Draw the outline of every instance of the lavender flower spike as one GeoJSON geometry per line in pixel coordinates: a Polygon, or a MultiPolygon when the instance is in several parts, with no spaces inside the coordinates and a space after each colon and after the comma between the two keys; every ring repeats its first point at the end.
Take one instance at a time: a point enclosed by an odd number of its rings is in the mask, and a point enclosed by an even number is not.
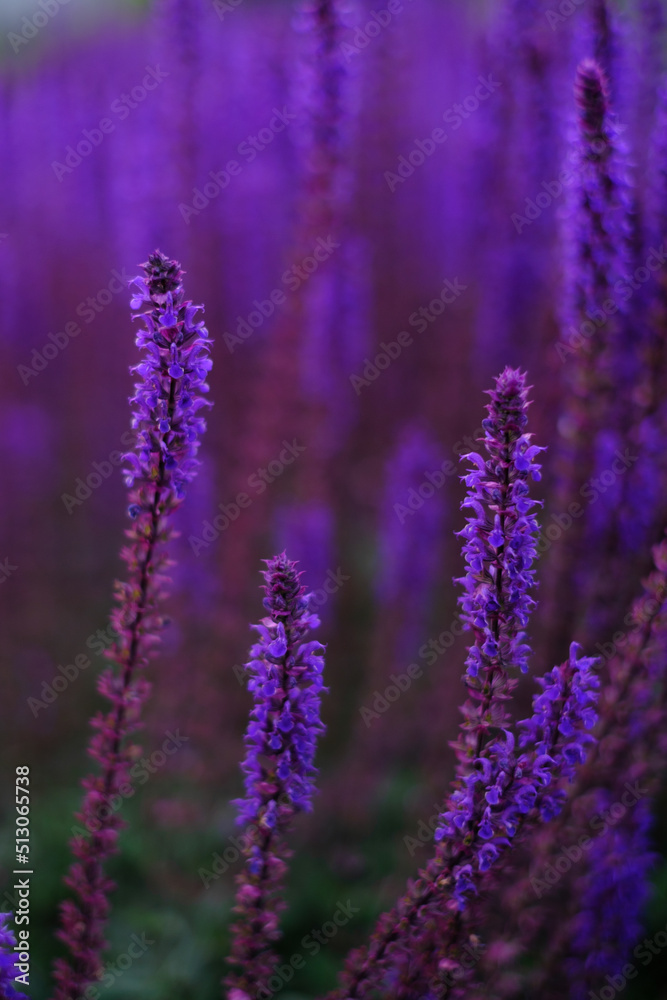
{"type": "Polygon", "coordinates": [[[144,265],[145,277],[135,279],[138,290],[130,303],[144,324],[137,336],[137,345],[145,351],[145,360],[131,370],[142,376],[134,394],[132,426],[136,431],[136,451],[126,456],[125,481],[130,488],[128,513],[135,523],[126,533],[129,542],[121,552],[128,569],[127,581],[115,584],[116,607],[110,616],[118,638],[106,654],[116,667],[103,671],[97,687],[112,707],[91,720],[95,731],[88,752],[100,766],[100,772],[84,778],[85,797],[76,817],[83,827],[72,838],[72,852],[76,859],[65,881],[79,899],[62,903],[62,927],[58,935],[70,951],[71,961],[59,960],[55,964],[56,1000],[79,998],[96,979],[102,966],[101,955],[105,948],[104,926],[109,909],[108,894],[114,885],[104,874],[104,861],[117,850],[118,831],[123,825],[110,802],[127,783],[136,748],[126,746],[126,737],[139,727],[140,712],[150,687],[141,676],[163,624],[157,605],[164,594],[169,560],[165,549],[172,533],[168,519],[181,502],[185,485],[194,477],[198,464],[196,455],[205,423],[199,411],[207,404],[202,394],[209,390],[204,380],[211,363],[207,356],[209,340],[204,325],[193,318],[198,307],[183,299],[180,266],[156,250],[144,265]]]}
{"type": "Polygon", "coordinates": [[[19,974],[17,967],[18,961],[15,950],[17,943],[15,935],[6,925],[11,917],[11,913],[0,913],[0,996],[6,1000],[27,1000],[26,995],[17,991],[15,987],[15,983],[19,974]]]}
{"type": "Polygon", "coordinates": [[[528,497],[528,479],[540,480],[540,467],[534,460],[543,448],[530,443],[531,434],[526,432],[528,399],[524,373],[507,367],[496,379],[496,388],[488,391],[492,401],[487,406],[488,416],[482,424],[486,436],[482,440],[489,457],[485,459],[478,452],[462,455],[474,466],[464,479],[469,491],[463,505],[474,510],[461,534],[465,540],[463,552],[467,567],[465,576],[457,580],[465,590],[459,601],[464,627],[474,632],[474,639],[468,651],[466,685],[475,705],[469,703],[464,710],[463,732],[456,745],[460,762],[478,758],[488,729],[506,726],[507,716],[502,703],[517,681],[507,675],[510,670],[527,671],[529,648],[525,642],[525,627],[535,602],[528,592],[533,585],[534,572],[530,567],[536,555],[537,521],[531,509],[539,502],[528,497]]]}
{"type": "Polygon", "coordinates": [[[296,813],[311,810],[316,742],[324,727],[320,720],[320,696],[323,691],[323,645],[317,641],[301,642],[309,630],[319,625],[319,619],[309,609],[309,599],[295,566],[284,553],[267,562],[264,605],[270,614],[256,626],[260,639],[250,650],[248,688],[253,692],[254,704],[245,738],[247,750],[244,765],[246,796],[235,802],[239,810],[238,824],[246,825],[246,868],[239,876],[235,911],[240,918],[234,927],[230,962],[241,968],[227,977],[231,1000],[244,1000],[256,996],[259,988],[266,985],[277,961],[270,944],[278,938],[278,915],[283,905],[276,896],[289,854],[282,839],[296,813]]]}

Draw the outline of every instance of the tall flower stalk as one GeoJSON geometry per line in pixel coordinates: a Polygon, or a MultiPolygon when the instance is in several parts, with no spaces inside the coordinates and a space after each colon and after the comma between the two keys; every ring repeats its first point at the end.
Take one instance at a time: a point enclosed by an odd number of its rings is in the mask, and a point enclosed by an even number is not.
{"type": "Polygon", "coordinates": [[[439,884],[445,890],[418,925],[409,946],[404,945],[402,988],[396,992],[398,1000],[406,1000],[432,990],[441,998],[447,997],[456,981],[460,986],[463,975],[461,965],[462,945],[476,940],[467,917],[472,897],[488,887],[504,864],[509,850],[533,829],[551,821],[561,811],[569,786],[594,739],[589,732],[597,721],[596,701],[599,682],[593,668],[597,660],[582,656],[581,647],[572,642],[568,660],[536,680],[542,689],[533,699],[533,715],[517,724],[522,729],[518,739],[508,730],[477,759],[475,769],[467,778],[464,791],[454,791],[435,835],[440,844],[437,856],[444,862],[439,884]]]}
{"type": "Polygon", "coordinates": [[[667,650],[667,541],[653,549],[654,570],[644,582],[644,590],[624,620],[628,632],[616,632],[614,642],[599,645],[608,661],[600,701],[596,741],[557,820],[531,837],[517,864],[525,866],[522,878],[515,872],[500,901],[491,901],[494,912],[503,911],[503,928],[495,935],[494,952],[507,958],[488,974],[494,990],[504,997],[523,995],[526,989],[547,996],[569,994],[578,996],[584,986],[596,990],[604,973],[615,974],[627,962],[647,894],[647,875],[653,859],[648,847],[651,799],[664,772],[667,723],[667,680],[664,667],[667,650]],[[517,955],[537,951],[541,954],[540,964],[528,970],[509,969],[517,955]],[[564,852],[571,873],[554,881],[551,875],[563,861],[564,852]],[[623,863],[617,856],[623,848],[623,863]]]}
{"type": "Polygon", "coordinates": [[[532,716],[521,724],[524,728],[517,745],[510,731],[489,745],[465,783],[465,792],[452,792],[435,837],[442,842],[433,858],[394,908],[380,919],[367,947],[351,954],[340,989],[331,995],[338,1000],[364,997],[391,982],[391,994],[400,1000],[432,994],[440,998],[447,997],[455,981],[460,978],[462,948],[480,944],[466,927],[464,913],[472,897],[500,870],[510,849],[538,825],[548,822],[562,810],[567,786],[573,781],[578,766],[584,761],[597,715],[595,705],[598,680],[593,670],[594,659],[581,656],[581,648],[572,643],[569,660],[540,679],[543,690],[534,699],[532,716]]]}
{"type": "MultiPolygon", "coordinates": [[[[483,424],[486,458],[475,452],[463,456],[472,466],[464,478],[469,491],[462,505],[473,509],[462,532],[467,572],[459,581],[465,590],[460,600],[464,625],[474,634],[467,654],[465,681],[469,696],[463,707],[462,733],[455,745],[458,777],[443,810],[435,839],[441,842],[435,856],[395,909],[381,918],[368,948],[351,955],[337,998],[360,997],[382,982],[396,950],[399,962],[408,963],[432,909],[442,907],[453,914],[464,908],[466,896],[474,889],[476,876],[487,869],[497,855],[497,846],[482,850],[482,842],[494,837],[494,821],[505,823],[504,842],[516,832],[516,812],[531,796],[512,784],[516,767],[515,742],[505,705],[517,680],[511,672],[527,672],[529,651],[525,630],[534,601],[528,593],[535,580],[531,566],[536,553],[537,524],[532,509],[537,502],[528,496],[528,479],[540,479],[540,467],[534,460],[541,450],[526,431],[528,402],[525,374],[507,367],[497,379],[483,424]],[[515,793],[518,799],[513,807],[510,799],[515,793]]],[[[530,773],[524,769],[520,788],[530,773]]],[[[536,760],[535,766],[541,770],[544,762],[536,760]]]]}
{"type": "Polygon", "coordinates": [[[141,376],[131,400],[136,438],[135,450],[126,456],[125,481],[130,489],[128,513],[133,522],[121,553],[128,570],[126,580],[115,585],[116,605],[110,618],[118,637],[106,654],[112,663],[99,677],[98,690],[110,703],[109,710],[96,714],[91,723],[95,730],[88,751],[100,769],[84,779],[85,796],[77,819],[90,834],[78,833],[70,844],[75,860],[65,881],[76,897],[62,903],[60,936],[71,956],[55,962],[56,1000],[78,998],[99,976],[105,947],[104,928],[109,909],[108,895],[114,885],[103,869],[107,858],[117,851],[118,833],[123,824],[110,802],[129,785],[129,770],[136,749],[127,743],[128,736],[139,728],[141,709],[151,687],[142,676],[164,623],[158,607],[166,592],[171,516],[183,500],[185,487],[197,473],[199,439],[206,427],[201,411],[206,403],[209,340],[203,323],[194,319],[199,308],[184,298],[180,265],[156,250],[142,266],[146,276],[137,278],[131,305],[142,325],[135,342],[146,355],[131,371],[141,376]]]}
{"type": "Polygon", "coordinates": [[[464,480],[469,491],[462,505],[473,511],[460,535],[465,539],[463,553],[467,565],[466,574],[457,580],[465,591],[459,599],[464,627],[473,632],[474,639],[468,650],[465,681],[470,698],[463,709],[462,733],[455,746],[461,772],[468,770],[470,761],[478,757],[492,730],[504,728],[509,720],[504,704],[518,681],[511,673],[527,672],[529,648],[525,641],[528,618],[535,603],[529,592],[534,584],[534,571],[531,567],[536,555],[537,522],[532,509],[538,502],[528,496],[528,479],[540,480],[540,467],[534,460],[544,448],[531,444],[531,434],[526,432],[528,403],[525,375],[508,367],[496,380],[496,389],[488,391],[492,401],[487,407],[488,415],[482,424],[485,434],[483,441],[488,458],[474,452],[462,456],[472,464],[464,480]]]}
{"type": "Polygon", "coordinates": [[[254,703],[245,739],[247,751],[243,766],[246,795],[235,803],[239,809],[238,823],[246,828],[244,869],[239,876],[235,910],[239,918],[234,926],[230,963],[240,967],[226,978],[230,1000],[252,1000],[261,988],[268,989],[267,983],[278,960],[271,946],[279,936],[278,917],[284,905],[280,897],[289,852],[283,839],[297,813],[312,809],[314,762],[317,739],[325,729],[320,720],[320,696],[323,691],[324,647],[317,641],[302,641],[320,621],[310,610],[310,601],[294,564],[283,554],[267,562],[264,605],[270,614],[254,627],[259,632],[259,641],[251,647],[247,670],[254,703]]]}
{"type": "MultiPolygon", "coordinates": [[[[628,383],[636,365],[635,346],[627,334],[628,294],[624,277],[629,268],[632,207],[624,152],[610,108],[608,79],[598,63],[587,58],[578,67],[575,80],[577,128],[571,163],[575,178],[567,222],[566,238],[565,305],[560,343],[555,347],[562,364],[567,396],[559,427],[563,437],[560,452],[560,474],[555,499],[556,514],[562,515],[595,475],[609,475],[609,467],[618,468],[617,451],[635,415],[628,383]]],[[[601,581],[588,570],[587,545],[603,549],[616,530],[617,495],[623,481],[616,475],[616,486],[597,505],[587,504],[585,516],[578,516],[569,528],[567,545],[555,546],[549,568],[552,582],[546,608],[552,640],[557,647],[573,630],[591,601],[597,601],[597,618],[588,615],[586,634],[604,632],[605,610],[597,599],[601,581]]],[[[614,621],[630,598],[628,593],[607,595],[607,617],[614,621]]]]}

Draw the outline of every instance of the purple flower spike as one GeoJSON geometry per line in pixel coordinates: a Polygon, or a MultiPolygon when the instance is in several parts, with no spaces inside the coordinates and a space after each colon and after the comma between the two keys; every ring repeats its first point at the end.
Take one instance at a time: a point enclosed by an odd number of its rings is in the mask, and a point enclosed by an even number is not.
{"type": "Polygon", "coordinates": [[[203,379],[212,364],[207,356],[209,341],[203,323],[194,323],[192,305],[183,299],[180,266],[156,250],[143,266],[147,277],[135,279],[134,308],[149,307],[137,315],[144,321],[136,343],[146,353],[143,362],[131,369],[142,377],[131,400],[133,407],[132,427],[136,430],[135,451],[125,456],[125,478],[129,490],[129,513],[134,524],[126,532],[129,542],[121,552],[128,569],[127,582],[116,582],[116,605],[110,618],[118,636],[106,655],[115,664],[99,677],[98,690],[110,703],[109,711],[98,713],[91,723],[95,731],[88,752],[99,765],[99,773],[84,778],[85,794],[80,812],[75,815],[81,826],[70,843],[75,860],[65,881],[79,899],[65,901],[61,906],[62,928],[57,934],[70,951],[71,961],[60,959],[55,963],[56,1000],[78,998],[98,977],[105,948],[104,927],[109,910],[108,894],[115,885],[104,873],[104,861],[117,850],[118,833],[124,824],[110,803],[129,782],[129,772],[137,747],[126,746],[126,737],[139,727],[142,706],[149,693],[149,683],[141,676],[164,623],[158,609],[168,581],[164,573],[170,563],[165,547],[172,535],[170,517],[182,501],[184,488],[197,472],[196,454],[205,423],[199,412],[207,404],[202,395],[209,390],[203,379]]]}
{"type": "Polygon", "coordinates": [[[143,320],[144,326],[137,335],[137,346],[146,352],[145,360],[131,369],[142,376],[142,381],[135,386],[133,427],[137,429],[137,453],[126,456],[129,463],[125,476],[127,485],[131,487],[138,481],[136,503],[145,511],[153,504],[156,478],[163,480],[162,503],[171,510],[183,496],[184,486],[193,479],[199,464],[196,459],[200,437],[207,427],[200,409],[210,405],[202,395],[208,391],[205,379],[213,364],[208,356],[210,341],[202,321],[195,321],[194,314],[202,308],[183,298],[182,272],[178,263],[155,251],[143,266],[147,277],[133,279],[137,291],[132,300],[132,308],[140,310],[135,317],[143,320]]]}
{"type": "Polygon", "coordinates": [[[367,948],[351,955],[340,989],[331,994],[332,1000],[355,1000],[375,991],[384,996],[386,979],[398,965],[405,977],[402,998],[427,995],[427,983],[437,996],[447,996],[447,962],[460,961],[464,926],[460,913],[506,860],[510,847],[534,828],[561,812],[567,787],[593,738],[587,731],[597,723],[597,689],[600,683],[593,669],[596,660],[582,656],[580,647],[572,642],[569,659],[539,681],[543,690],[533,700],[533,716],[521,724],[524,731],[517,742],[509,730],[486,746],[469,773],[451,793],[436,832],[437,852],[394,909],[381,918],[367,948]],[[413,962],[416,955],[423,956],[420,963],[413,962]]]}
{"type": "Polygon", "coordinates": [[[467,895],[476,889],[469,873],[472,860],[477,871],[485,871],[525,824],[527,815],[537,808],[536,820],[548,821],[560,812],[565,795],[564,788],[573,779],[577,765],[585,761],[587,746],[595,740],[589,731],[597,721],[596,703],[599,681],[592,669],[597,660],[581,656],[581,647],[572,642],[568,661],[537,680],[543,691],[533,699],[533,716],[519,723],[523,730],[516,748],[514,735],[505,729],[502,739],[487,746],[462,788],[453,792],[446,811],[441,814],[436,841],[448,838],[441,853],[443,860],[464,857],[465,865],[453,867],[454,896],[459,907],[464,909],[467,895]],[[466,886],[458,886],[461,871],[466,886]],[[483,802],[479,786],[485,793],[483,802]]]}
{"type": "Polygon", "coordinates": [[[323,691],[324,646],[316,641],[302,642],[309,630],[320,625],[318,617],[310,611],[310,602],[295,565],[282,554],[267,562],[264,605],[270,614],[254,627],[259,634],[259,641],[251,647],[247,670],[254,703],[245,739],[247,751],[244,765],[246,796],[234,803],[239,809],[238,823],[246,827],[246,870],[239,876],[235,911],[240,918],[234,927],[230,962],[241,967],[225,980],[233,993],[253,997],[270,977],[277,961],[270,944],[279,937],[278,916],[283,905],[277,895],[289,855],[283,839],[296,813],[312,809],[314,762],[317,738],[325,730],[320,720],[320,698],[323,691]]]}
{"type": "Polygon", "coordinates": [[[615,284],[629,268],[632,203],[626,172],[626,153],[609,106],[609,84],[605,73],[595,61],[587,59],[578,66],[575,82],[575,99],[577,110],[577,134],[572,156],[572,166],[577,178],[567,219],[567,301],[561,343],[556,350],[564,363],[574,356],[573,387],[578,396],[583,396],[594,387],[608,386],[615,376],[618,363],[614,350],[619,336],[619,322],[599,323],[591,334],[582,324],[598,317],[605,301],[612,295],[615,284]]]}
{"type": "Polygon", "coordinates": [[[465,539],[463,553],[467,566],[466,575],[458,580],[465,592],[459,600],[464,627],[474,632],[474,640],[468,651],[466,685],[474,703],[465,712],[464,732],[456,746],[460,761],[469,760],[479,756],[485,733],[493,726],[504,726],[506,718],[503,702],[516,682],[507,675],[510,670],[527,671],[529,649],[524,631],[535,603],[528,593],[534,582],[531,566],[536,554],[537,521],[531,510],[539,502],[528,497],[528,479],[540,480],[540,466],[535,460],[542,448],[531,443],[531,434],[526,432],[528,399],[524,373],[508,368],[497,378],[483,425],[485,432],[483,442],[488,458],[474,452],[463,456],[472,466],[464,479],[469,491],[462,505],[474,511],[460,535],[465,539]]]}
{"type": "Polygon", "coordinates": [[[11,917],[11,913],[0,913],[0,996],[5,1000],[27,1000],[26,995],[17,991],[15,985],[19,972],[17,967],[18,961],[15,950],[17,943],[15,935],[7,925],[11,917]]]}

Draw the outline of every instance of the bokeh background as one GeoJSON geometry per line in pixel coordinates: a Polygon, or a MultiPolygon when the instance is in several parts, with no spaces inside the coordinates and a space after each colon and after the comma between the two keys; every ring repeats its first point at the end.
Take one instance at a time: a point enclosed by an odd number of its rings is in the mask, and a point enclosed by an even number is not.
{"type": "MultiPolygon", "coordinates": [[[[125,952],[134,933],[155,943],[103,991],[108,1000],[218,997],[238,858],[210,880],[214,854],[231,848],[249,698],[241,676],[252,622],[261,617],[260,561],[285,547],[320,598],[328,686],[317,809],[297,823],[282,955],[304,951],[302,939],[350,899],[357,912],[284,988],[284,999],[315,995],[333,985],[341,960],[429,855],[423,832],[451,777],[465,643],[458,633],[455,577],[461,575],[458,457],[476,435],[492,378],[508,363],[529,370],[535,441],[551,446],[544,459],[542,526],[553,524],[567,359],[556,351],[563,293],[563,190],[530,220],[526,207],[566,165],[574,115],[573,69],[589,43],[585,3],[555,23],[545,15],[558,4],[501,0],[400,0],[384,25],[371,14],[388,6],[360,0],[346,9],[346,42],[328,57],[337,95],[335,130],[313,153],[313,124],[319,113],[309,16],[284,0],[158,0],[153,4],[71,2],[44,6],[3,0],[0,10],[0,446],[3,487],[0,504],[2,797],[6,826],[0,851],[4,909],[11,908],[12,775],[19,763],[32,767],[32,998],[46,998],[53,939],[92,714],[99,707],[95,684],[126,518],[126,499],[116,453],[127,448],[134,335],[124,283],[155,246],[183,263],[188,297],[203,303],[214,344],[209,427],[201,451],[202,467],[181,511],[167,633],[152,669],[153,690],[141,743],[149,756],[175,731],[187,738],[122,807],[130,824],[110,871],[116,880],[108,961],[125,952]],[[413,662],[421,672],[396,704],[376,699],[413,662]],[[330,249],[313,274],[284,279],[310,256],[320,238],[330,249]],[[252,496],[251,506],[212,525],[242,491],[252,496]],[[404,332],[402,348],[389,365],[381,352],[404,332]],[[55,686],[78,655],[90,663],[55,686]],[[439,468],[446,469],[436,490],[418,490],[439,468]],[[296,443],[294,461],[280,463],[284,442],[296,443]],[[153,68],[156,87],[142,92],[142,81],[153,68]],[[286,299],[269,308],[276,288],[286,299]]],[[[650,20],[660,4],[620,5],[615,106],[641,199],[665,38],[650,20]]],[[[545,537],[538,575],[544,602],[531,627],[538,674],[558,660],[581,625],[579,608],[559,608],[549,583],[569,542],[545,537]]],[[[659,956],[626,991],[627,997],[663,997],[667,958],[659,956]]],[[[658,859],[646,924],[655,931],[667,923],[667,866],[658,859]]],[[[620,608],[634,594],[651,558],[647,546],[616,581],[620,608]]],[[[665,842],[665,802],[657,800],[655,849],[665,842]]],[[[534,684],[523,679],[518,711],[526,710],[534,684]]],[[[592,647],[609,636],[587,630],[592,647]]]]}

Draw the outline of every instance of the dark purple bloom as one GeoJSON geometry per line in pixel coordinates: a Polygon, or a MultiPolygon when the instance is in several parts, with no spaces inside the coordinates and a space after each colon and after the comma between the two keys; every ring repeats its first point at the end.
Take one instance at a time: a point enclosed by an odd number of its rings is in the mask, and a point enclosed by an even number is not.
{"type": "Polygon", "coordinates": [[[614,321],[595,324],[604,303],[613,292],[615,282],[624,276],[628,264],[631,206],[625,164],[625,151],[609,107],[609,84],[604,72],[594,60],[586,59],[578,66],[575,82],[575,96],[577,112],[577,133],[572,158],[572,166],[576,179],[568,220],[567,244],[567,308],[563,332],[564,345],[559,348],[559,355],[564,360],[581,351],[580,378],[605,380],[611,377],[611,351],[617,326],[614,321]],[[604,368],[597,373],[592,366],[597,358],[604,368]],[[581,325],[588,320],[594,329],[581,325]]]}
{"type": "Polygon", "coordinates": [[[169,561],[165,547],[171,536],[170,515],[181,504],[185,485],[194,477],[198,464],[196,455],[205,423],[199,411],[204,406],[205,376],[209,368],[207,330],[193,318],[198,308],[183,298],[180,266],[156,250],[144,266],[145,278],[134,279],[137,289],[131,301],[133,309],[150,308],[137,314],[144,324],[137,336],[137,344],[145,353],[145,361],[131,369],[142,377],[132,398],[136,449],[126,457],[132,527],[126,532],[129,542],[121,552],[129,572],[127,582],[116,582],[116,606],[110,618],[118,636],[106,655],[117,667],[106,670],[99,679],[98,690],[110,703],[110,709],[93,717],[94,734],[88,752],[101,768],[82,782],[86,792],[77,820],[82,825],[70,844],[76,860],[65,881],[79,899],[62,903],[62,929],[57,934],[70,950],[71,961],[60,959],[55,963],[56,1000],[76,998],[98,977],[105,943],[104,926],[109,910],[108,895],[114,884],[104,873],[104,861],[117,850],[118,831],[124,824],[110,804],[128,780],[133,756],[125,738],[139,727],[141,709],[150,689],[142,675],[164,623],[158,608],[168,582],[165,574],[169,561]]]}
{"type": "MultiPolygon", "coordinates": [[[[563,366],[567,392],[559,426],[562,437],[559,478],[555,498],[555,512],[560,515],[579,494],[582,484],[596,476],[608,477],[618,449],[627,446],[627,434],[633,418],[633,385],[637,370],[636,330],[628,303],[633,291],[625,276],[630,272],[633,200],[628,180],[627,156],[609,105],[609,81],[598,63],[586,58],[577,69],[575,83],[577,126],[571,161],[573,179],[565,230],[565,282],[561,337],[556,349],[563,366]]],[[[558,547],[550,564],[551,586],[546,599],[546,614],[554,639],[572,634],[578,617],[604,583],[585,554],[588,549],[606,549],[619,528],[616,515],[625,478],[614,476],[614,490],[606,491],[600,502],[587,504],[586,515],[577,519],[568,532],[568,545],[558,547]]],[[[612,625],[629,598],[626,594],[606,599],[612,621],[603,621],[603,615],[588,615],[586,635],[605,633],[604,624],[612,625]]]]}
{"type": "MultiPolygon", "coordinates": [[[[607,982],[606,976],[617,976],[626,964],[642,934],[644,908],[650,896],[650,873],[657,859],[650,842],[651,800],[643,799],[632,806],[617,824],[607,824],[606,831],[595,839],[586,861],[587,869],[575,882],[578,913],[571,925],[571,948],[573,955],[566,962],[572,1000],[587,1000],[592,990],[607,982]]],[[[618,813],[619,801],[607,791],[599,796],[597,802],[598,816],[611,816],[610,809],[618,813]]]]}
{"type": "Polygon", "coordinates": [[[589,20],[588,29],[584,34],[588,53],[601,68],[610,84],[615,96],[618,90],[618,82],[616,78],[618,71],[618,46],[617,29],[614,16],[607,0],[592,0],[588,15],[589,20]]]}
{"type": "Polygon", "coordinates": [[[342,47],[350,8],[340,0],[307,0],[298,7],[295,25],[303,40],[294,87],[294,98],[301,113],[297,126],[297,141],[301,149],[303,196],[301,208],[300,247],[308,250],[312,237],[334,232],[341,222],[341,210],[349,198],[350,188],[349,165],[350,98],[349,61],[344,61],[342,47]]]}
{"type": "Polygon", "coordinates": [[[320,697],[323,690],[324,647],[318,641],[303,641],[309,631],[320,624],[294,564],[283,554],[267,562],[264,605],[270,614],[254,627],[259,634],[259,641],[251,647],[247,670],[254,703],[245,739],[247,750],[244,765],[246,796],[236,801],[239,812],[238,823],[246,828],[246,867],[239,877],[235,911],[240,918],[234,927],[230,962],[241,968],[227,977],[226,984],[241,996],[255,996],[258,988],[266,983],[277,960],[271,945],[279,936],[278,915],[283,906],[278,896],[289,855],[283,839],[295,815],[312,808],[315,749],[318,737],[325,730],[320,720],[320,697]]]}

